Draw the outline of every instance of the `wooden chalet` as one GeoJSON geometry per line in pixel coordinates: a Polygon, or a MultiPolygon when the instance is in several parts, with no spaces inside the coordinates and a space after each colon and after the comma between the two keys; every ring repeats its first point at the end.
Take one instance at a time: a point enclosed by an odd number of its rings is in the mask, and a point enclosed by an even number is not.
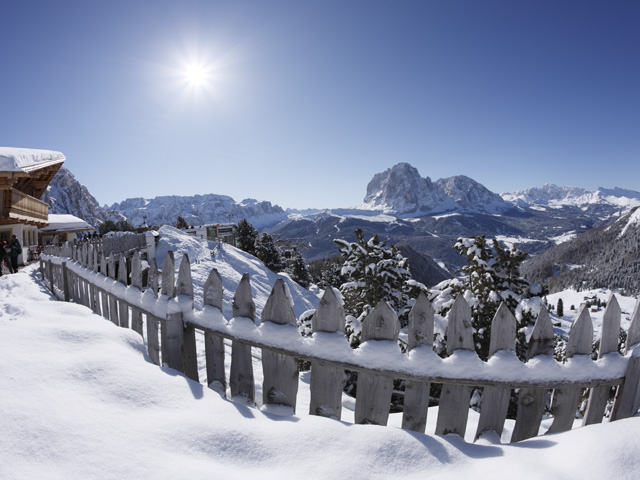
{"type": "Polygon", "coordinates": [[[61,153],[56,151],[20,148],[0,147],[0,240],[10,240],[12,235],[16,235],[23,247],[23,253],[19,258],[19,263],[23,264],[30,246],[38,245],[38,229],[48,226],[48,205],[39,199],[65,160],[65,156],[61,153]]]}

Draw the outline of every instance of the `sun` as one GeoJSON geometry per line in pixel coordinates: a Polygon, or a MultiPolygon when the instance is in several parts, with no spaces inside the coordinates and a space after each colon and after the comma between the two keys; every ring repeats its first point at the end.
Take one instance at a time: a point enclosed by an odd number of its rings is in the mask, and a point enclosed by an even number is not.
{"type": "Polygon", "coordinates": [[[185,67],[184,75],[189,85],[196,87],[201,87],[205,85],[208,80],[208,76],[206,68],[202,65],[198,64],[190,64],[185,67]]]}

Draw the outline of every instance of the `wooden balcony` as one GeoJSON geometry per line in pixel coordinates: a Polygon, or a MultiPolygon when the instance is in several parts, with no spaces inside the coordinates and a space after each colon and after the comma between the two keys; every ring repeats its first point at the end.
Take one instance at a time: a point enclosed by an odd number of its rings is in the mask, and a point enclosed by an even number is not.
{"type": "Polygon", "coordinates": [[[0,190],[0,224],[5,224],[20,223],[34,225],[41,227],[48,225],[48,205],[45,203],[16,189],[13,188],[0,190]]]}

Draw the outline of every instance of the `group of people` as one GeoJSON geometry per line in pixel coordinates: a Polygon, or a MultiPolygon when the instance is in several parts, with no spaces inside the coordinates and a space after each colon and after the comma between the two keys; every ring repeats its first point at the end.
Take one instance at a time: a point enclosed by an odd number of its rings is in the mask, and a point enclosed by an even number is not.
{"type": "Polygon", "coordinates": [[[2,274],[2,265],[5,264],[10,273],[16,273],[18,270],[18,257],[22,252],[22,248],[20,243],[18,240],[16,235],[13,235],[11,240],[8,242],[0,239],[0,277],[2,274]]]}

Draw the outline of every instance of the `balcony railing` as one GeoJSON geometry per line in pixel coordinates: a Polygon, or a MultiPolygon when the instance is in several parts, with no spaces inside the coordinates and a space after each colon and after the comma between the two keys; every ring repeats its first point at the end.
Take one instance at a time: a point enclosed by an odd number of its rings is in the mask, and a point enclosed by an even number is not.
{"type": "Polygon", "coordinates": [[[0,204],[0,218],[5,220],[12,219],[39,223],[48,222],[48,204],[15,189],[9,189],[7,190],[0,190],[1,201],[0,204]]]}

